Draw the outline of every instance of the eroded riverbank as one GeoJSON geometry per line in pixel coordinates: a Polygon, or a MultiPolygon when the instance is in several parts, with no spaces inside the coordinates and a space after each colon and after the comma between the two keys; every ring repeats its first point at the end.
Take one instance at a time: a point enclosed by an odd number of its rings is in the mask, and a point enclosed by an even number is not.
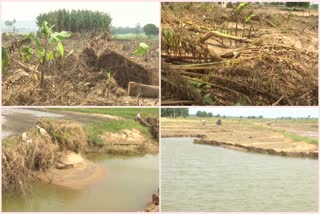
{"type": "MultiPolygon", "coordinates": [[[[43,184],[53,185],[57,188],[66,188],[66,191],[86,191],[91,189],[96,185],[106,182],[113,174],[117,180],[122,174],[116,175],[115,168],[111,169],[100,162],[96,162],[94,157],[102,155],[106,161],[113,155],[118,155],[118,161],[125,163],[126,156],[132,161],[137,158],[142,160],[136,163],[136,167],[143,169],[147,166],[153,166],[153,180],[150,180],[150,188],[146,186],[148,191],[142,191],[142,184],[139,190],[145,193],[144,197],[140,197],[128,184],[119,182],[115,187],[119,190],[125,189],[124,193],[136,198],[136,204],[128,206],[121,205],[120,202],[124,196],[119,193],[118,203],[114,206],[98,204],[96,209],[89,209],[90,204],[85,204],[89,208],[79,209],[73,207],[68,211],[143,211],[152,194],[158,189],[158,178],[155,179],[158,167],[158,144],[149,131],[149,127],[144,128],[132,119],[127,123],[125,122],[130,119],[99,116],[101,115],[80,114],[60,112],[56,113],[30,110],[14,111],[5,111],[4,130],[2,150],[3,175],[2,180],[6,188],[2,188],[7,210],[16,211],[58,211],[60,208],[48,208],[39,204],[33,205],[30,209],[27,205],[20,209],[18,204],[11,204],[12,198],[17,198],[21,201],[26,200],[33,192],[36,186],[40,184],[38,180],[43,184]],[[150,158],[147,154],[149,153],[155,154],[150,158]],[[143,159],[151,162],[144,163],[143,159]],[[44,134],[41,129],[45,130],[44,134]]],[[[60,211],[67,211],[70,206],[63,206],[60,211]]],[[[132,177],[129,172],[126,176],[130,179],[132,177]]]]}

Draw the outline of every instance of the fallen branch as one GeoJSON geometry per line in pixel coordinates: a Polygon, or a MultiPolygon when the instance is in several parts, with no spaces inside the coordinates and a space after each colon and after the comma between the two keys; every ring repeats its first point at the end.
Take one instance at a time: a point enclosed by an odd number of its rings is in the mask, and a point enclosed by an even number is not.
{"type": "Polygon", "coordinates": [[[255,58],[257,57],[248,57],[250,58],[234,59],[226,60],[218,62],[207,63],[195,64],[190,64],[178,65],[174,65],[170,66],[171,69],[176,70],[198,70],[213,69],[217,67],[214,67],[214,66],[222,64],[229,64],[231,65],[235,63],[238,63],[245,60],[250,60],[255,58]]]}
{"type": "Polygon", "coordinates": [[[38,66],[35,67],[37,68],[33,68],[24,64],[13,58],[11,59],[18,64],[21,68],[27,72],[31,73],[34,72],[40,73],[37,69],[38,66]]]}
{"type": "Polygon", "coordinates": [[[235,94],[244,96],[251,105],[252,103],[252,102],[247,95],[241,93],[232,89],[221,86],[211,83],[199,80],[198,80],[184,76],[182,77],[185,78],[185,79],[200,83],[206,84],[207,85],[216,87],[220,89],[229,91],[235,93],[235,94]]]}
{"type": "Polygon", "coordinates": [[[279,27],[270,21],[266,20],[264,21],[267,23],[271,26],[276,27],[274,28],[279,28],[279,27]]]}
{"type": "Polygon", "coordinates": [[[283,96],[274,103],[273,102],[272,106],[277,106],[283,98],[285,98],[284,94],[283,96]]]}
{"type": "Polygon", "coordinates": [[[272,97],[274,97],[274,96],[265,91],[252,87],[246,84],[235,81],[228,78],[227,78],[212,74],[202,74],[191,72],[179,71],[180,74],[182,74],[197,77],[201,77],[206,76],[217,79],[229,82],[254,91],[258,92],[262,94],[268,95],[272,97]]]}
{"type": "Polygon", "coordinates": [[[229,35],[225,34],[215,31],[211,31],[209,32],[204,35],[200,37],[198,41],[201,43],[203,43],[211,37],[213,36],[215,37],[228,39],[240,42],[252,43],[252,40],[245,38],[229,35]]]}

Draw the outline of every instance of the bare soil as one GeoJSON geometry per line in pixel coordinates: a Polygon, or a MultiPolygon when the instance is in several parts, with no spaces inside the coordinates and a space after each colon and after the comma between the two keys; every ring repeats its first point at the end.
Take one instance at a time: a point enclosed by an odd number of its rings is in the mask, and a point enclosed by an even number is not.
{"type": "Polygon", "coordinates": [[[125,129],[120,131],[116,133],[109,132],[105,132],[101,137],[103,141],[103,147],[100,149],[106,152],[112,154],[142,154],[147,152],[152,153],[156,153],[160,150],[157,144],[153,142],[153,140],[146,138],[146,136],[138,130],[136,129],[129,130],[125,129]]]}
{"type": "Polygon", "coordinates": [[[245,119],[241,120],[229,119],[222,119],[222,125],[220,126],[215,123],[217,119],[207,119],[207,125],[202,125],[201,120],[199,119],[174,119],[162,118],[162,127],[161,131],[162,137],[200,137],[206,141],[212,141],[212,144],[245,151],[250,147],[264,151],[272,150],[280,154],[290,153],[294,154],[298,153],[305,154],[312,153],[313,157],[318,154],[318,145],[301,141],[294,141],[294,140],[284,136],[280,131],[285,130],[292,131],[289,129],[283,128],[283,126],[288,127],[294,122],[296,132],[304,132],[308,130],[312,132],[318,132],[312,127],[318,125],[314,122],[306,122],[305,124],[298,122],[287,121],[285,122],[272,121],[272,126],[266,126],[266,122],[259,122],[255,124],[247,121],[245,119]]]}
{"type": "Polygon", "coordinates": [[[92,184],[105,177],[107,173],[105,169],[97,165],[90,161],[85,159],[81,155],[71,152],[69,152],[64,154],[58,162],[56,167],[52,167],[45,171],[37,171],[34,173],[37,178],[44,182],[71,189],[83,189],[92,184]],[[60,166],[63,165],[64,167],[60,166]]]}
{"type": "Polygon", "coordinates": [[[162,36],[161,41],[162,55],[162,105],[314,105],[318,105],[318,10],[311,10],[310,17],[308,12],[283,11],[278,8],[271,8],[254,4],[242,11],[236,23],[235,8],[224,8],[214,3],[179,3],[162,3],[162,36]],[[252,13],[256,15],[247,22],[242,22],[252,13]]]}
{"type": "Polygon", "coordinates": [[[116,40],[109,41],[101,35],[75,34],[64,42],[66,55],[66,59],[58,59],[51,62],[49,71],[45,71],[45,79],[44,90],[39,87],[40,71],[44,69],[42,65],[38,63],[37,59],[32,59],[29,63],[23,62],[20,48],[31,45],[35,47],[34,43],[29,41],[23,43],[19,43],[24,37],[20,35],[12,36],[3,36],[3,43],[5,47],[10,47],[10,61],[7,75],[3,77],[2,88],[2,101],[3,105],[23,105],[34,106],[44,105],[48,106],[61,105],[158,105],[158,99],[154,98],[134,97],[128,96],[127,86],[129,81],[141,83],[149,85],[159,85],[158,69],[159,67],[158,59],[159,55],[158,48],[158,41],[150,39],[116,40]],[[146,42],[150,47],[150,52],[146,61],[144,57],[135,56],[133,52],[139,47],[139,42],[146,42]],[[113,78],[108,78],[108,72],[111,72],[113,78]]]}

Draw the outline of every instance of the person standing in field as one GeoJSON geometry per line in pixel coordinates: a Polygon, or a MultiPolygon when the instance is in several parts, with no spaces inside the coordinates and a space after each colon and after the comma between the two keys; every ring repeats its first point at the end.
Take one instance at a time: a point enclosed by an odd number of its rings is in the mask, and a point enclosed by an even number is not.
{"type": "Polygon", "coordinates": [[[206,125],[206,121],[203,117],[202,121],[202,125],[206,125]]]}

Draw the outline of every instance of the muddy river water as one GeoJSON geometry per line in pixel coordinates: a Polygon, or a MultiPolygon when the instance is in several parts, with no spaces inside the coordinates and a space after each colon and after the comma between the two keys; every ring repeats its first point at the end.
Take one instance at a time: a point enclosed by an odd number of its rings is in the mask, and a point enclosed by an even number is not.
{"type": "Polygon", "coordinates": [[[162,199],[161,203],[162,211],[273,211],[317,211],[318,190],[318,160],[305,159],[301,158],[290,158],[243,152],[214,146],[194,144],[192,143],[193,139],[187,138],[163,138],[161,143],[161,191],[162,199]]]}
{"type": "MultiPolygon", "coordinates": [[[[159,184],[159,171],[158,166],[159,164],[158,155],[130,156],[126,156],[102,154],[92,154],[86,157],[107,170],[106,177],[91,185],[87,188],[82,190],[71,190],[48,184],[40,183],[34,183],[31,192],[24,198],[21,197],[9,198],[2,196],[2,205],[3,211],[143,211],[146,205],[151,199],[152,194],[158,190],[159,184]]],[[[18,111],[10,109],[3,110],[4,117],[3,124],[3,137],[13,134],[16,134],[29,128],[41,117],[67,118],[72,119],[72,115],[62,114],[54,114],[29,110],[18,111]]],[[[89,118],[82,117],[83,123],[94,119],[89,118]]]]}

